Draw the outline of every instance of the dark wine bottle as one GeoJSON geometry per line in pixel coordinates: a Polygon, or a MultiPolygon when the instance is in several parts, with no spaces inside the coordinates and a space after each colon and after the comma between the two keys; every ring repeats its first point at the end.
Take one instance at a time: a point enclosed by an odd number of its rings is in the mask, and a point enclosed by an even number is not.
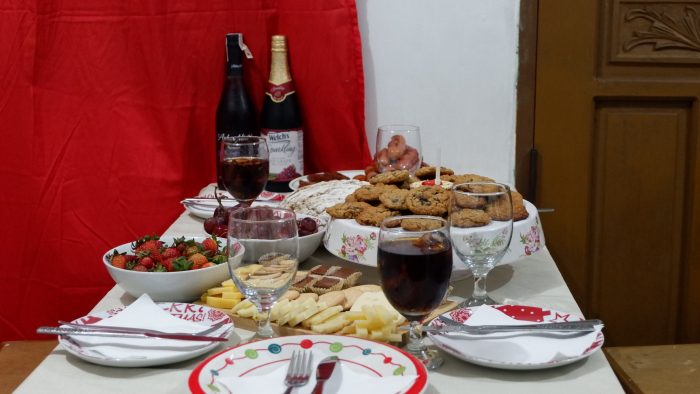
{"type": "Polygon", "coordinates": [[[286,36],[276,35],[271,38],[271,63],[270,74],[264,99],[261,122],[261,131],[268,141],[270,172],[266,190],[280,192],[289,192],[289,181],[303,174],[303,137],[302,120],[297,97],[288,64],[286,36]]]}
{"type": "Polygon", "coordinates": [[[222,180],[222,170],[220,160],[220,150],[222,138],[244,135],[260,135],[257,115],[243,80],[243,57],[253,58],[245,44],[241,33],[231,33],[226,35],[226,78],[216,113],[216,155],[217,183],[219,188],[225,190],[222,180]]]}

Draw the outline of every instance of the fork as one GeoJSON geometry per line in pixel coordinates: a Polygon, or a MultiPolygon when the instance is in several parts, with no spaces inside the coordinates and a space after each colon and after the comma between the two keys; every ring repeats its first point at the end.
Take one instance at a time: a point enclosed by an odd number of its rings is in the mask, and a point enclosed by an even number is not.
{"type": "Polygon", "coordinates": [[[295,350],[292,355],[290,363],[285,379],[285,384],[287,388],[284,394],[290,394],[293,388],[303,386],[308,383],[311,374],[312,364],[312,356],[309,352],[299,351],[295,350]]]}

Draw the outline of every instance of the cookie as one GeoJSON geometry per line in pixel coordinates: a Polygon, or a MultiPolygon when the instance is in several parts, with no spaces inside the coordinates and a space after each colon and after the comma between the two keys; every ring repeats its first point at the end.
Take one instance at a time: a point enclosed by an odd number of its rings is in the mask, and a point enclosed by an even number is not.
{"type": "Polygon", "coordinates": [[[458,207],[465,208],[478,209],[482,209],[486,205],[487,201],[485,197],[479,196],[475,196],[466,194],[458,193],[454,193],[453,196],[455,203],[458,207]]]}
{"type": "Polygon", "coordinates": [[[362,275],[360,271],[349,268],[341,267],[337,267],[334,271],[327,275],[341,279],[343,282],[343,288],[347,288],[355,285],[359,280],[362,275]]]}
{"type": "Polygon", "coordinates": [[[502,195],[495,199],[494,199],[487,204],[484,209],[486,213],[490,216],[492,220],[501,221],[506,221],[511,220],[513,216],[512,212],[513,206],[509,199],[502,195]]]}
{"type": "Polygon", "coordinates": [[[455,227],[465,228],[485,226],[491,222],[490,216],[485,212],[481,210],[471,209],[463,209],[456,212],[453,212],[450,216],[451,225],[455,227]]]}
{"type": "Polygon", "coordinates": [[[525,206],[523,196],[519,192],[515,191],[511,191],[511,196],[513,207],[513,220],[517,221],[526,219],[529,215],[525,206]]]}
{"type": "Polygon", "coordinates": [[[326,212],[332,217],[338,219],[353,219],[361,212],[365,209],[372,206],[364,202],[347,202],[345,203],[340,203],[332,206],[326,209],[326,212]]]}
{"type": "Polygon", "coordinates": [[[355,198],[357,201],[370,203],[371,202],[378,202],[380,194],[386,191],[390,190],[394,190],[398,189],[397,186],[393,185],[379,184],[375,185],[364,186],[358,189],[353,193],[355,198]]]}
{"type": "Polygon", "coordinates": [[[300,294],[301,293],[296,290],[291,289],[289,290],[288,290],[280,297],[278,301],[285,300],[283,299],[293,300],[299,297],[300,294]]]}
{"type": "Polygon", "coordinates": [[[406,202],[406,198],[410,192],[408,190],[400,189],[393,189],[382,192],[379,196],[379,201],[386,207],[393,210],[404,210],[408,209],[406,202]]]}
{"type": "MultiPolygon", "coordinates": [[[[435,177],[437,168],[434,166],[429,166],[427,167],[422,167],[416,170],[414,175],[421,180],[434,179],[435,177]]],[[[444,167],[440,167],[440,171],[441,177],[444,173],[444,175],[454,175],[454,170],[444,167]]]]}
{"type": "Polygon", "coordinates": [[[396,170],[380,173],[369,178],[369,182],[372,184],[386,184],[401,183],[405,181],[409,178],[409,174],[408,170],[396,170]]]}
{"type": "Polygon", "coordinates": [[[450,195],[448,191],[440,187],[434,187],[424,186],[411,190],[406,199],[407,206],[410,211],[416,214],[439,216],[444,215],[447,211],[450,195]]]}
{"type": "Polygon", "coordinates": [[[361,225],[373,226],[378,227],[384,219],[392,216],[396,216],[400,213],[397,211],[393,211],[387,208],[382,206],[376,207],[371,207],[364,210],[354,219],[361,225]]]}
{"type": "Polygon", "coordinates": [[[437,229],[443,226],[443,222],[439,220],[423,218],[406,218],[401,221],[401,226],[404,230],[409,231],[427,231],[437,229]]]}
{"type": "Polygon", "coordinates": [[[300,302],[304,301],[306,299],[313,299],[311,300],[316,301],[319,299],[319,295],[315,293],[312,293],[309,292],[305,293],[301,293],[297,298],[296,300],[300,302]]]}
{"type": "Polygon", "coordinates": [[[320,295],[334,291],[341,290],[343,285],[343,281],[339,278],[327,277],[322,277],[315,282],[309,288],[311,291],[320,295]]]}

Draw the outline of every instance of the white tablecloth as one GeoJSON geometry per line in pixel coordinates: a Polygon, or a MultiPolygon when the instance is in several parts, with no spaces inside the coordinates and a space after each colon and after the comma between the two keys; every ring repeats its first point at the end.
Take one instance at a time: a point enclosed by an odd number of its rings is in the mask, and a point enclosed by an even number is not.
{"type": "MultiPolygon", "coordinates": [[[[606,393],[624,393],[602,352],[598,351],[586,360],[562,367],[536,371],[506,371],[475,366],[445,354],[446,362],[442,368],[429,374],[429,385],[427,393],[606,393]]],[[[208,354],[189,361],[165,366],[145,368],[116,368],[93,365],[74,357],[58,347],[47,357],[17,389],[16,393],[85,393],[89,392],[132,393],[142,392],[157,393],[181,393],[188,392],[187,380],[190,373],[208,354]]],[[[540,306],[572,313],[581,313],[549,253],[546,249],[516,262],[496,267],[488,277],[487,286],[490,295],[498,302],[540,306]]],[[[352,266],[363,271],[363,282],[377,281],[376,268],[354,265],[336,257],[321,248],[302,265],[308,267],[321,263],[352,266]]],[[[202,220],[184,212],[164,235],[203,235],[202,220]]],[[[93,312],[131,303],[134,299],[116,285],[94,308],[93,312]]],[[[465,296],[472,291],[471,279],[454,282],[456,296],[465,296]]],[[[230,341],[211,352],[221,351],[222,347],[234,345],[242,338],[248,338],[253,333],[238,329],[230,341]]]]}

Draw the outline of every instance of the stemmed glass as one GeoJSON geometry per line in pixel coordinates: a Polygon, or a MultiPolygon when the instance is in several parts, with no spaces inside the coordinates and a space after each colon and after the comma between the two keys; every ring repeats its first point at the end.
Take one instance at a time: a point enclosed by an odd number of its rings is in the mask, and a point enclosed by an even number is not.
{"type": "Polygon", "coordinates": [[[407,125],[385,125],[379,127],[377,132],[375,161],[379,172],[383,172],[395,170],[408,170],[412,175],[420,166],[422,161],[420,131],[417,126],[407,125]]]}
{"type": "Polygon", "coordinates": [[[382,289],[387,298],[394,308],[410,321],[410,340],[405,349],[423,363],[427,369],[437,369],[444,362],[435,349],[428,349],[422,341],[421,323],[443,300],[448,289],[452,270],[452,253],[447,220],[438,217],[413,215],[387,218],[381,223],[378,244],[378,266],[382,289]]]}
{"type": "Polygon", "coordinates": [[[471,271],[474,277],[474,288],[472,296],[459,307],[469,307],[487,304],[492,305],[497,303],[488,296],[485,286],[485,279],[494,266],[498,263],[508,250],[511,241],[513,229],[512,204],[510,190],[507,185],[493,182],[473,182],[455,185],[452,190],[449,216],[451,241],[456,253],[460,259],[471,271]]]}
{"type": "Polygon", "coordinates": [[[261,206],[259,207],[246,207],[231,212],[229,219],[228,236],[229,254],[228,265],[230,274],[236,286],[258,309],[258,328],[253,340],[269,338],[276,335],[270,326],[269,313],[276,300],[287,291],[295,276],[298,264],[298,232],[294,211],[275,207],[261,206]],[[243,244],[245,251],[242,259],[234,259],[236,243],[243,244]]]}
{"type": "Polygon", "coordinates": [[[269,154],[267,144],[264,137],[246,136],[223,138],[220,150],[221,181],[231,195],[238,201],[241,206],[250,206],[263,190],[268,179],[269,171],[269,154]]]}

